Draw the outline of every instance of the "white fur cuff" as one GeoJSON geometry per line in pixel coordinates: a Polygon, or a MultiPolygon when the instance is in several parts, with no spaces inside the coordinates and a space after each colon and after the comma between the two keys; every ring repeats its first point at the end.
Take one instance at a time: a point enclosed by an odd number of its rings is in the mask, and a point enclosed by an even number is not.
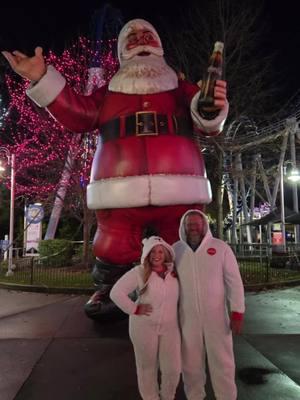
{"type": "Polygon", "coordinates": [[[47,72],[36,84],[30,85],[26,92],[29,98],[33,101],[40,107],[46,107],[51,104],[63,89],[66,83],[65,78],[51,65],[47,67],[47,72]]]}
{"type": "Polygon", "coordinates": [[[220,110],[220,112],[217,117],[211,120],[206,120],[201,117],[198,112],[198,108],[197,106],[198,100],[200,93],[200,91],[196,93],[191,102],[191,115],[194,122],[198,128],[208,134],[215,132],[221,132],[228,114],[229,106],[228,102],[227,101],[224,107],[224,108],[220,110]]]}

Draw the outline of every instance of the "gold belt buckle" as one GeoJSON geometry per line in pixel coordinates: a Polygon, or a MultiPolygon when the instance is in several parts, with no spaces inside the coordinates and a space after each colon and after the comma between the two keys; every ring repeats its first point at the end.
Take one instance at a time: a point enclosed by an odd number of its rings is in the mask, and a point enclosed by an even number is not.
{"type": "Polygon", "coordinates": [[[149,135],[156,136],[159,134],[158,132],[157,113],[154,111],[140,111],[142,112],[137,112],[135,113],[136,119],[136,136],[144,136],[149,135]],[[141,115],[146,115],[145,119],[141,121],[141,115]],[[146,116],[149,115],[149,117],[146,116]]]}

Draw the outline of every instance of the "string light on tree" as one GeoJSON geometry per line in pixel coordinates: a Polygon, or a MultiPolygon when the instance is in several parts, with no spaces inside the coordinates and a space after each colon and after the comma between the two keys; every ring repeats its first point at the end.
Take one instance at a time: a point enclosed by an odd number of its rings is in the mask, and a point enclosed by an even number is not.
{"type": "MultiPolygon", "coordinates": [[[[46,111],[32,104],[27,97],[25,92],[29,82],[19,78],[10,71],[6,76],[5,80],[9,98],[7,109],[1,107],[0,116],[0,144],[6,144],[16,156],[16,163],[18,167],[16,173],[16,195],[24,195],[28,198],[41,200],[48,197],[49,193],[55,193],[66,158],[71,145],[79,147],[75,161],[76,167],[72,173],[74,178],[70,180],[71,184],[80,179],[86,181],[88,180],[91,163],[96,142],[97,132],[88,133],[88,147],[85,143],[87,139],[74,144],[74,134],[66,130],[58,123],[51,118],[46,111]],[[5,117],[5,129],[1,124],[5,117]]],[[[87,84],[90,78],[90,66],[101,72],[101,76],[94,74],[94,80],[98,78],[97,85],[107,83],[118,68],[118,61],[113,55],[117,40],[110,40],[95,46],[94,42],[84,37],[80,37],[73,44],[60,55],[56,54],[52,51],[45,57],[47,64],[52,64],[64,75],[68,83],[79,93],[87,94],[87,84]],[[92,60],[98,60],[98,65],[92,64],[92,60]]],[[[95,86],[95,81],[90,84],[95,86]]]]}
{"type": "Polygon", "coordinates": [[[6,117],[8,116],[8,112],[7,108],[3,105],[3,100],[1,96],[0,97],[0,129],[3,125],[3,121],[4,122],[6,117]]]}

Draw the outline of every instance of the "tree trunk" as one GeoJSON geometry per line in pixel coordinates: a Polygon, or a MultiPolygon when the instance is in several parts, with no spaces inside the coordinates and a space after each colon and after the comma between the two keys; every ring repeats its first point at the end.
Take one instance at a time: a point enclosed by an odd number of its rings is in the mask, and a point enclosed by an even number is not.
{"type": "Polygon", "coordinates": [[[91,224],[90,222],[91,218],[90,217],[91,211],[88,209],[87,204],[85,199],[84,198],[83,205],[83,248],[82,261],[85,268],[89,268],[90,256],[90,245],[89,247],[90,241],[91,224]]]}

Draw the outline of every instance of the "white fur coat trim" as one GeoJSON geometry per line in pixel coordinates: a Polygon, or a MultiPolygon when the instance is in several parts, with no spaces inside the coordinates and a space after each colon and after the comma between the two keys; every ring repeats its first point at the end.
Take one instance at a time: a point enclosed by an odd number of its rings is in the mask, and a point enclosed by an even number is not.
{"type": "Polygon", "coordinates": [[[182,204],[207,204],[211,202],[212,197],[210,183],[207,178],[202,176],[184,175],[148,175],[110,178],[92,182],[88,185],[87,192],[87,196],[88,208],[93,209],[119,208],[140,207],[151,205],[160,206],[182,204]]]}

